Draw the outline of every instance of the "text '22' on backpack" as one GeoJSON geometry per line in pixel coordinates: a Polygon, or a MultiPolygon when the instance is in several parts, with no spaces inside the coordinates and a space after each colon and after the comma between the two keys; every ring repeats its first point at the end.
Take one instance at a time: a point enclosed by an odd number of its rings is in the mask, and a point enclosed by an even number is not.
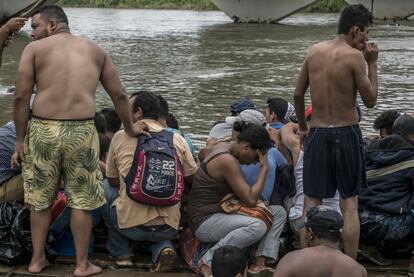
{"type": "Polygon", "coordinates": [[[135,152],[132,165],[125,179],[127,195],[133,200],[143,204],[155,206],[169,206],[177,204],[181,199],[182,194],[184,190],[184,179],[182,167],[173,144],[173,133],[166,130],[156,133],[151,133],[151,137],[142,135],[137,138],[138,142],[135,152]]]}

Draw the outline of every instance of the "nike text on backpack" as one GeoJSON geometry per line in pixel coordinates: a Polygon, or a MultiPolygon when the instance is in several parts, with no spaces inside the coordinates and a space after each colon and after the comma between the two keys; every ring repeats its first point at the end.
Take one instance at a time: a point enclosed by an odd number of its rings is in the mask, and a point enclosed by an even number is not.
{"type": "Polygon", "coordinates": [[[127,195],[133,200],[143,204],[157,206],[169,206],[177,204],[181,199],[182,194],[184,190],[184,179],[182,167],[173,144],[173,133],[166,130],[156,133],[151,133],[151,137],[142,135],[137,138],[138,141],[134,156],[132,165],[125,179],[127,195]]]}

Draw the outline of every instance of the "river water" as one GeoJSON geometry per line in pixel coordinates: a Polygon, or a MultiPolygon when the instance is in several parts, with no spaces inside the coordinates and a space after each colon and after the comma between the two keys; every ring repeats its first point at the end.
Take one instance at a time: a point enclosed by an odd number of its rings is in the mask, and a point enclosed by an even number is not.
{"type": "MultiPolygon", "coordinates": [[[[94,40],[106,49],[112,57],[128,94],[143,89],[162,94],[169,102],[171,111],[176,115],[182,129],[192,137],[198,147],[204,143],[212,124],[228,115],[229,106],[236,98],[248,97],[255,101],[262,112],[267,98],[281,96],[291,102],[299,70],[310,44],[335,37],[338,14],[297,14],[276,25],[258,25],[234,24],[221,12],[146,10],[84,9],[66,9],[73,33],[94,40]]],[[[364,132],[371,132],[373,119],[382,111],[393,108],[402,111],[413,110],[414,92],[414,21],[405,21],[398,27],[376,22],[370,39],[377,42],[380,48],[379,69],[380,94],[376,108],[370,110],[363,108],[363,116],[362,127],[364,132]]],[[[6,92],[9,87],[13,86],[21,51],[31,39],[24,37],[17,37],[5,51],[0,76],[0,125],[12,119],[12,95],[6,92]]],[[[101,87],[97,94],[97,109],[111,105],[109,98],[101,87]]],[[[26,34],[30,32],[29,24],[23,29],[26,34]]]]}

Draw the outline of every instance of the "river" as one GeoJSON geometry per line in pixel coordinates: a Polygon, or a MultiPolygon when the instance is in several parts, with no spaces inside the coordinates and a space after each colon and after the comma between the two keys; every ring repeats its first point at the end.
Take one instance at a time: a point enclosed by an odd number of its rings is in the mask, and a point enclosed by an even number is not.
{"type": "MultiPolygon", "coordinates": [[[[191,136],[198,147],[203,145],[212,124],[228,115],[229,105],[237,98],[248,97],[255,101],[262,112],[267,98],[279,96],[291,101],[299,70],[310,44],[335,37],[338,14],[297,14],[276,25],[260,25],[234,24],[221,12],[173,11],[165,10],[83,9],[67,8],[72,33],[94,40],[107,50],[113,58],[128,95],[143,88],[163,95],[169,102],[171,111],[176,115],[183,130],[191,136]]],[[[380,48],[379,69],[380,96],[376,107],[370,110],[363,108],[363,120],[361,124],[365,133],[372,132],[372,122],[381,111],[393,108],[402,111],[413,110],[414,92],[414,21],[403,21],[399,27],[388,25],[381,22],[376,23],[370,39],[378,43],[380,48]]],[[[30,39],[19,35],[4,52],[3,65],[0,71],[0,125],[12,119],[12,95],[6,92],[9,87],[13,86],[21,51],[30,39]]],[[[97,109],[111,105],[110,100],[102,88],[98,88],[97,99],[97,109]]],[[[23,31],[29,34],[30,30],[28,23],[23,31]]]]}

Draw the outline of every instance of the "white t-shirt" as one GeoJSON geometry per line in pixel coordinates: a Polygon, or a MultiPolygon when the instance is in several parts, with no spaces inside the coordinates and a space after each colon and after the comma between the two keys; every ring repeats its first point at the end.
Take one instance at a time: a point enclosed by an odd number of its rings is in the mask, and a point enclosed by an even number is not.
{"type": "MultiPolygon", "coordinates": [[[[294,220],[302,217],[303,210],[304,206],[303,180],[303,159],[304,153],[301,151],[297,162],[294,169],[296,191],[296,195],[293,198],[293,202],[294,206],[290,209],[289,214],[289,219],[294,220]]],[[[330,207],[341,213],[339,205],[339,195],[338,190],[333,198],[323,199],[322,204],[330,207]]]]}

